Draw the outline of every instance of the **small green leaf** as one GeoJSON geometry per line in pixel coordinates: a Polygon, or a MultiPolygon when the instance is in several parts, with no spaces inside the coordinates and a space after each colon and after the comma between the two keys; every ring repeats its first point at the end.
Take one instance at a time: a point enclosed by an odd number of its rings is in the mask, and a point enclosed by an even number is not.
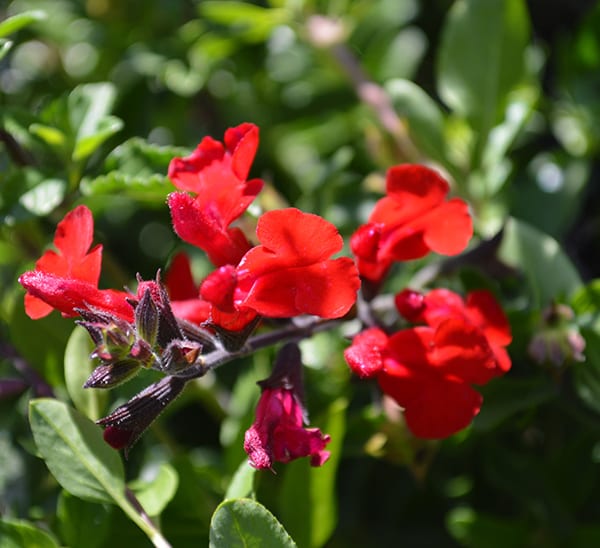
{"type": "Polygon", "coordinates": [[[67,390],[76,408],[92,420],[96,420],[102,416],[108,396],[107,391],[96,389],[84,389],[83,386],[94,369],[94,360],[90,359],[90,354],[93,349],[93,344],[86,330],[80,327],[76,327],[69,338],[65,352],[64,366],[65,370],[65,382],[67,390]]]}
{"type": "Polygon", "coordinates": [[[46,18],[46,12],[39,10],[32,10],[28,11],[25,11],[6,19],[0,23],[0,37],[4,37],[9,35],[34,22],[42,20],[46,18]]]}
{"type": "Polygon", "coordinates": [[[105,141],[123,128],[123,124],[122,120],[114,116],[107,116],[99,121],[95,133],[81,138],[77,141],[73,154],[73,160],[78,161],[82,160],[89,156],[105,141]]]}
{"type": "Polygon", "coordinates": [[[66,187],[66,183],[59,179],[46,179],[30,190],[26,192],[20,197],[19,201],[22,206],[30,212],[40,216],[48,214],[61,204],[64,198],[66,187]]]}
{"type": "Polygon", "coordinates": [[[59,548],[58,542],[48,533],[23,520],[0,519],[0,548],[21,548],[25,547],[32,548],[59,548]]]}
{"type": "Polygon", "coordinates": [[[337,503],[335,481],[345,430],[345,413],[347,405],[346,400],[336,400],[330,407],[322,431],[331,436],[331,442],[326,446],[331,455],[329,460],[320,467],[311,467],[307,459],[300,459],[286,465],[281,504],[282,520],[299,545],[305,547],[319,547],[325,544],[337,524],[337,503]]]}
{"type": "Polygon", "coordinates": [[[175,495],[179,482],[179,478],[175,469],[167,463],[162,463],[158,468],[155,475],[152,480],[148,481],[142,480],[136,480],[130,483],[129,486],[149,516],[158,516],[175,495]]]}
{"type": "Polygon", "coordinates": [[[507,264],[522,272],[529,283],[533,301],[538,308],[548,305],[552,300],[562,296],[568,296],[575,292],[582,284],[579,274],[557,241],[523,221],[510,218],[505,226],[502,242],[497,256],[507,264]]]}
{"type": "Polygon", "coordinates": [[[0,60],[2,60],[10,50],[13,44],[13,42],[9,40],[4,39],[0,39],[0,60]]]}
{"type": "Polygon", "coordinates": [[[288,21],[291,13],[284,9],[267,8],[239,1],[206,1],[199,4],[200,15],[209,20],[230,27],[246,40],[251,41],[262,41],[268,37],[273,28],[288,21]]]}
{"type": "Polygon", "coordinates": [[[77,86],[68,96],[68,113],[70,126],[74,136],[73,160],[77,161],[82,160],[90,155],[109,137],[122,128],[122,121],[118,118],[109,115],[113,108],[116,97],[116,89],[113,84],[104,82],[77,86]]]}
{"type": "Polygon", "coordinates": [[[91,501],[112,503],[123,498],[124,488],[124,470],[120,455],[104,442],[101,428],[73,409],[58,400],[42,398],[30,402],[30,422],[36,446],[54,477],[67,491],[80,498],[91,501]]]}
{"type": "Polygon", "coordinates": [[[254,500],[241,498],[225,501],[218,506],[211,520],[209,548],[290,548],[297,547],[295,543],[274,516],[263,506],[254,500]]]}
{"type": "Polygon", "coordinates": [[[420,87],[409,80],[399,79],[394,79],[387,82],[385,87],[391,98],[396,112],[407,121],[409,133],[415,142],[427,155],[448,167],[448,160],[445,152],[446,148],[444,133],[444,118],[442,112],[435,101],[420,87]]]}
{"type": "Polygon", "coordinates": [[[38,123],[34,123],[29,126],[30,133],[36,136],[52,147],[59,148],[63,147],[66,142],[66,136],[62,131],[54,127],[38,123]]]}
{"type": "Polygon", "coordinates": [[[172,184],[165,175],[138,176],[126,174],[119,171],[114,171],[104,175],[100,176],[94,179],[84,179],[80,188],[83,194],[92,196],[99,195],[119,195],[127,197],[150,206],[163,206],[165,202],[167,195],[175,189],[172,184]]]}
{"type": "Polygon", "coordinates": [[[227,490],[223,500],[248,497],[253,494],[253,484],[256,473],[256,469],[251,466],[248,462],[248,459],[244,459],[235,473],[227,489],[227,490]]]}
{"type": "MultiPolygon", "coordinates": [[[[469,119],[479,139],[479,148],[486,142],[489,132],[500,116],[507,94],[522,78],[524,71],[524,54],[529,35],[529,24],[527,12],[523,0],[458,0],[451,9],[446,21],[439,50],[438,69],[438,91],[443,100],[457,113],[469,119]]],[[[475,158],[476,167],[479,159],[475,158]]]]}

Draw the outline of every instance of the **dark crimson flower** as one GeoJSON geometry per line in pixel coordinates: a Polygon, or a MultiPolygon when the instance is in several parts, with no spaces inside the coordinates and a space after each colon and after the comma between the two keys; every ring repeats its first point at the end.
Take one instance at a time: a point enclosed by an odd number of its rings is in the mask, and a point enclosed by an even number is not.
{"type": "Polygon", "coordinates": [[[417,327],[400,331],[389,337],[378,328],[368,329],[355,337],[351,346],[345,352],[346,361],[354,372],[363,377],[376,377],[382,391],[403,407],[407,426],[415,436],[430,439],[445,438],[466,427],[480,410],[483,397],[471,386],[484,384],[497,375],[494,356],[485,337],[478,328],[459,319],[452,318],[436,327],[417,327]]]}
{"type": "Polygon", "coordinates": [[[479,329],[487,341],[495,357],[498,375],[507,372],[511,366],[511,361],[505,348],[512,340],[511,329],[505,314],[493,295],[489,291],[481,290],[470,292],[467,296],[466,301],[459,295],[447,289],[434,289],[426,295],[407,289],[395,296],[396,306],[401,314],[413,323],[424,323],[432,327],[438,327],[450,318],[457,318],[479,329]]]}
{"type": "Polygon", "coordinates": [[[263,181],[259,179],[246,180],[258,145],[258,128],[249,122],[226,130],[224,144],[206,136],[191,155],[185,158],[174,158],[170,163],[168,175],[178,189],[194,193],[178,192],[172,193],[168,198],[174,229],[183,240],[204,250],[215,266],[230,264],[236,265],[251,245],[239,228],[229,226],[234,220],[241,216],[263,187],[263,181]]]}
{"type": "Polygon", "coordinates": [[[351,239],[351,247],[358,260],[358,268],[361,276],[375,282],[381,281],[393,262],[417,259],[425,256],[431,251],[446,255],[454,255],[460,253],[466,246],[472,235],[472,221],[465,202],[457,198],[446,200],[450,185],[436,171],[421,165],[406,164],[393,167],[388,170],[386,182],[387,196],[379,200],[370,216],[367,224],[360,226],[351,239]]]}
{"type": "Polygon", "coordinates": [[[93,237],[93,216],[86,206],[79,206],[66,215],[57,227],[54,240],[54,244],[58,252],[48,249],[36,263],[35,270],[26,272],[19,277],[19,281],[27,291],[25,298],[25,312],[33,319],[38,319],[48,315],[54,308],[67,317],[78,316],[76,309],[96,308],[109,311],[124,319],[131,320],[133,316],[133,308],[126,302],[127,293],[113,290],[101,290],[97,287],[100,274],[102,250],[102,245],[97,245],[89,252],[93,237]]]}
{"type": "Polygon", "coordinates": [[[186,320],[199,325],[205,322],[209,319],[211,306],[208,302],[200,298],[199,288],[194,282],[191,269],[189,257],[184,253],[178,253],[174,257],[165,277],[165,284],[170,298],[170,302],[174,315],[178,318],[186,320]]]}
{"type": "Polygon", "coordinates": [[[270,378],[260,382],[262,393],[257,407],[255,423],[245,432],[244,448],[249,457],[250,464],[259,469],[272,469],[273,462],[282,462],[286,463],[298,458],[310,456],[310,465],[319,467],[328,460],[330,453],[324,449],[330,441],[330,436],[324,434],[317,428],[304,428],[306,421],[305,411],[302,402],[301,368],[300,355],[297,345],[289,344],[282,349],[270,378]]]}
{"type": "Polygon", "coordinates": [[[326,318],[337,318],[347,313],[354,303],[360,283],[356,267],[350,258],[329,259],[343,248],[343,241],[334,225],[316,215],[304,213],[294,208],[266,212],[259,220],[256,233],[261,244],[247,252],[236,268],[224,267],[206,279],[201,288],[201,295],[226,314],[234,310],[242,314],[250,311],[268,317],[291,317],[303,314],[311,314],[326,318]],[[226,288],[217,292],[213,287],[226,288]]]}

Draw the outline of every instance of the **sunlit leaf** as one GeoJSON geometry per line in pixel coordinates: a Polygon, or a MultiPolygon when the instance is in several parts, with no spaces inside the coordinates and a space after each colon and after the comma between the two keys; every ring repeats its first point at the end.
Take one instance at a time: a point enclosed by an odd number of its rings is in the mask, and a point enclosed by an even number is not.
{"type": "Polygon", "coordinates": [[[210,548],[248,548],[252,547],[259,548],[292,548],[297,546],[283,527],[269,511],[259,503],[251,499],[229,499],[219,505],[212,518],[210,532],[210,548]]]}
{"type": "Polygon", "coordinates": [[[82,415],[62,402],[52,399],[38,399],[30,402],[30,423],[36,445],[52,474],[63,487],[75,496],[89,501],[113,503],[123,498],[124,488],[124,470],[120,455],[104,442],[101,428],[82,415]]]}
{"type": "Polygon", "coordinates": [[[46,179],[22,195],[19,200],[20,204],[29,211],[38,215],[46,215],[55,209],[63,201],[66,189],[66,184],[63,180],[57,179],[46,179]]]}
{"type": "Polygon", "coordinates": [[[0,23],[0,37],[4,37],[9,35],[28,25],[46,18],[46,13],[41,10],[28,10],[10,17],[1,22],[0,23]]]}
{"type": "Polygon", "coordinates": [[[244,459],[235,473],[227,489],[224,499],[231,499],[249,497],[253,492],[253,488],[254,478],[257,470],[248,464],[248,459],[244,459]]]}
{"type": "Polygon", "coordinates": [[[167,463],[162,463],[158,468],[154,477],[150,480],[136,480],[128,484],[145,510],[151,516],[158,516],[175,495],[179,482],[179,478],[175,469],[167,463]]]}
{"type": "Polygon", "coordinates": [[[82,327],[76,327],[69,338],[65,353],[64,363],[65,367],[65,381],[68,393],[77,409],[91,419],[96,420],[102,416],[108,396],[106,390],[92,389],[84,389],[83,386],[96,365],[90,357],[93,345],[88,333],[82,327]]]}

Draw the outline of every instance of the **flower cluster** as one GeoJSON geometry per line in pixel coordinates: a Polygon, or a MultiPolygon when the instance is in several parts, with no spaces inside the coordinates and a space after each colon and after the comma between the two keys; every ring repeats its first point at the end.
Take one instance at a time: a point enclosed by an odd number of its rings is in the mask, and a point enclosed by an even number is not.
{"type": "MultiPolygon", "coordinates": [[[[26,290],[25,309],[30,318],[39,318],[56,309],[66,316],[79,316],[96,345],[93,356],[101,360],[85,387],[106,388],[121,383],[146,367],[156,369],[166,375],[100,421],[107,443],[127,451],[164,408],[181,393],[187,381],[229,361],[270,344],[300,339],[343,318],[355,319],[357,294],[363,285],[361,304],[368,308],[395,263],[422,258],[432,251],[451,256],[464,250],[473,232],[467,204],[458,198],[447,199],[449,184],[436,171],[420,165],[399,165],[387,171],[387,194],[377,203],[366,224],[358,228],[349,242],[355,258],[335,256],[343,250],[344,242],[336,227],[322,217],[293,208],[265,211],[253,223],[244,215],[265,184],[261,179],[248,179],[260,138],[257,126],[247,122],[226,131],[223,143],[206,136],[189,157],[173,159],[167,173],[177,189],[167,197],[174,230],[182,240],[203,250],[215,268],[204,280],[194,280],[187,255],[176,253],[163,281],[158,273],[155,281],[138,280],[137,292],[99,289],[102,246],[93,246],[93,217],[88,208],[79,205],[59,223],[54,240],[55,250],[46,251],[32,270],[18,278],[26,290]]],[[[382,389],[404,408],[407,425],[417,437],[436,438],[447,436],[468,425],[481,406],[481,396],[472,388],[506,372],[511,366],[505,347],[511,341],[507,320],[491,294],[476,290],[465,299],[441,288],[426,294],[405,290],[395,297],[397,317],[418,325],[401,330],[383,329],[372,314],[361,316],[362,328],[344,354],[349,365],[360,377],[375,377],[382,389]]],[[[325,449],[330,437],[315,428],[307,428],[307,414],[303,404],[302,362],[297,344],[289,343],[280,350],[271,377],[259,383],[262,389],[255,422],[246,434],[244,446],[253,467],[272,469],[273,464],[307,456],[314,467],[323,464],[330,455],[325,449]]]]}

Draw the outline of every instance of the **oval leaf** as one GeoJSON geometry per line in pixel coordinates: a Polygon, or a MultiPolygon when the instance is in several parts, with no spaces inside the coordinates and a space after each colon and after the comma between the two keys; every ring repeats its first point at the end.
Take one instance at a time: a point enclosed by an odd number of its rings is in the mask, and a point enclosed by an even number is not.
{"type": "Polygon", "coordinates": [[[31,401],[29,412],[30,423],[36,445],[52,474],[65,490],[84,500],[113,503],[123,499],[124,487],[124,471],[120,455],[104,442],[101,428],[69,406],[57,400],[44,398],[31,401]]]}
{"type": "Polygon", "coordinates": [[[253,484],[256,471],[248,462],[248,458],[244,460],[238,468],[233,477],[228,487],[224,498],[225,500],[230,499],[248,497],[253,493],[253,484]]]}
{"type": "Polygon", "coordinates": [[[50,534],[25,521],[19,520],[10,520],[0,519],[0,546],[3,548],[20,548],[24,547],[47,548],[58,548],[59,544],[50,534]]]}
{"type": "Polygon", "coordinates": [[[83,386],[94,369],[94,363],[90,356],[93,346],[92,342],[87,332],[82,327],[76,327],[73,331],[67,344],[64,361],[66,388],[76,408],[92,420],[97,420],[103,413],[108,394],[104,390],[94,389],[84,389],[83,386]]]}
{"type": "Polygon", "coordinates": [[[297,546],[280,523],[276,519],[266,508],[254,500],[242,498],[225,501],[218,506],[211,520],[209,548],[281,548],[293,548],[297,546]]]}
{"type": "Polygon", "coordinates": [[[176,493],[179,482],[179,477],[176,470],[172,466],[167,463],[162,463],[156,472],[156,475],[149,481],[137,480],[129,484],[129,486],[148,515],[153,516],[159,515],[176,493]]]}
{"type": "Polygon", "coordinates": [[[485,143],[488,134],[501,113],[507,93],[522,78],[524,70],[523,59],[529,35],[529,25],[527,13],[523,0],[459,0],[453,6],[446,21],[439,50],[438,69],[438,90],[441,97],[453,110],[469,119],[480,138],[480,143],[485,143]]]}

